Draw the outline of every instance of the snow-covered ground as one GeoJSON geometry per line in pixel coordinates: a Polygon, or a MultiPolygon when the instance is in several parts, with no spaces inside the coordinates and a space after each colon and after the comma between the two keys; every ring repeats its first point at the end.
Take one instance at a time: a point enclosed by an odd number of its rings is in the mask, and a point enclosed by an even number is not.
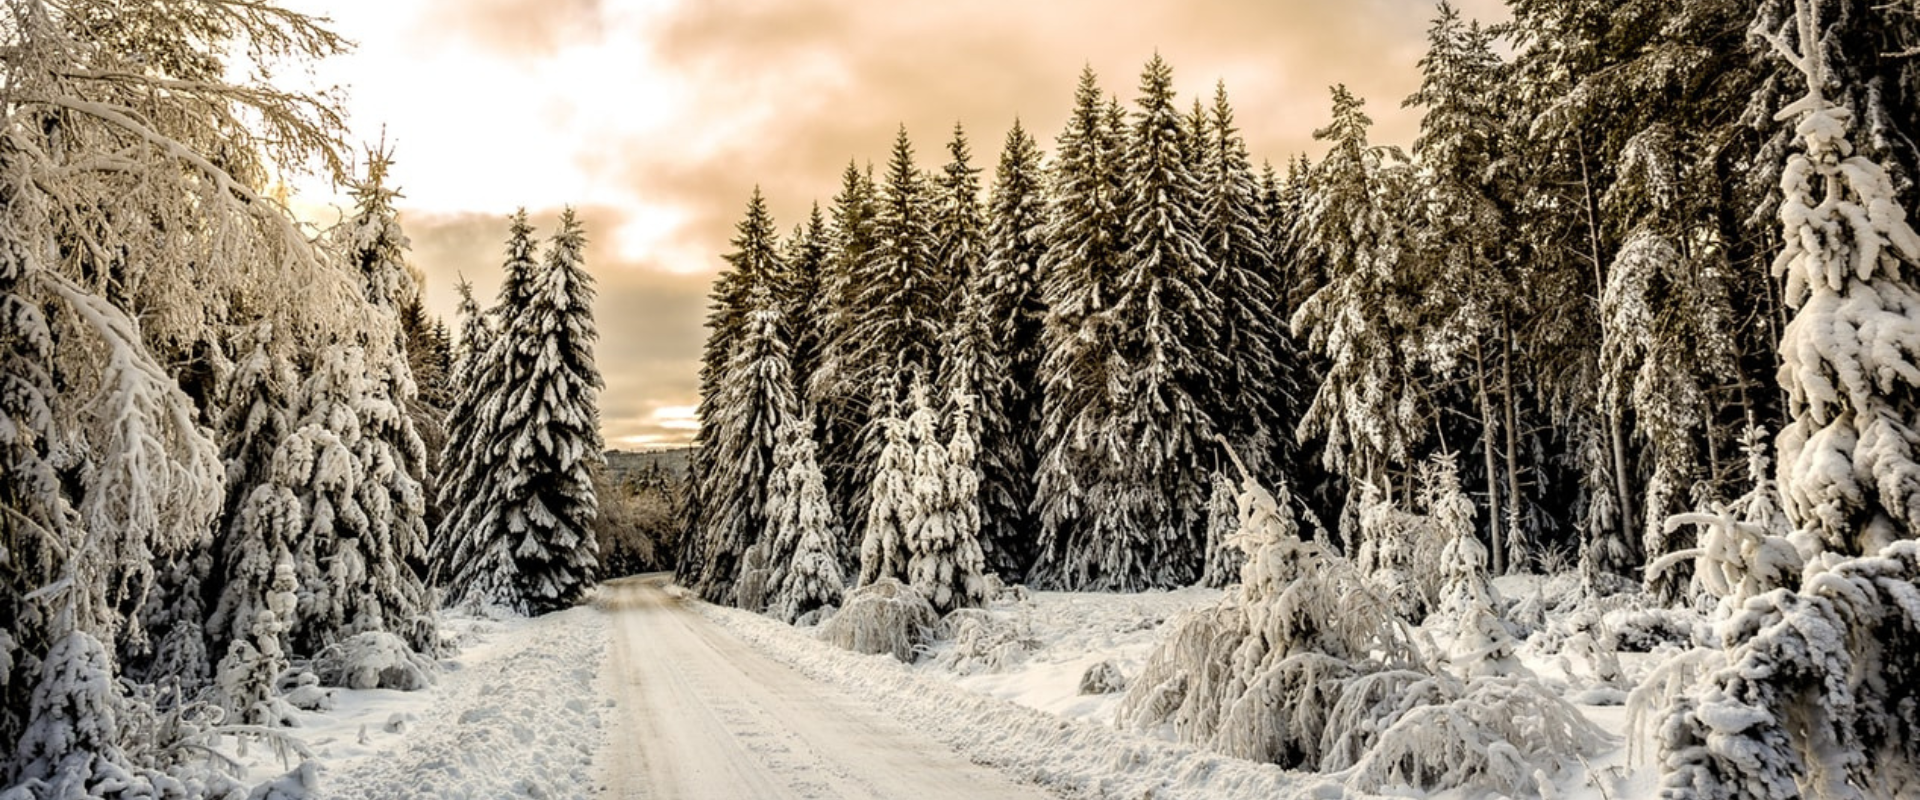
{"type": "MultiPolygon", "coordinates": [[[[334,689],[332,711],[301,713],[292,734],[310,751],[317,766],[311,788],[316,797],[367,800],[387,798],[439,798],[449,800],[508,797],[567,798],[592,796],[591,760],[601,741],[601,726],[611,704],[598,682],[607,656],[605,615],[587,606],[532,619],[449,616],[443,622],[461,649],[443,661],[434,686],[418,692],[334,689]]],[[[256,779],[265,779],[284,768],[254,746],[256,779]]]]}
{"type": "MultiPolygon", "coordinates": [[[[294,737],[312,754],[314,795],[325,798],[638,797],[893,797],[912,787],[924,797],[1015,797],[1023,793],[1106,798],[1359,797],[1336,775],[1307,774],[1223,756],[1177,743],[1166,730],[1140,733],[1113,727],[1122,692],[1181,614],[1219,602],[1222,592],[1200,588],[1128,595],[1042,592],[1006,595],[984,610],[960,613],[912,666],[885,655],[855,655],[818,640],[814,630],[685,598],[658,577],[603,587],[601,604],[529,620],[451,617],[444,622],[462,648],[443,662],[434,687],[418,692],[334,690],[332,711],[302,713],[294,737]],[[1119,676],[1105,692],[1082,692],[1089,671],[1119,676]]],[[[1618,739],[1620,745],[1563,776],[1548,792],[1569,800],[1611,800],[1655,793],[1652,765],[1628,766],[1630,725],[1621,690],[1595,687],[1594,667],[1567,635],[1582,624],[1562,619],[1520,649],[1524,665],[1618,739]]],[[[1498,586],[1524,617],[1527,604],[1551,603],[1563,587],[1541,578],[1504,578],[1498,586]]],[[[1653,653],[1623,653],[1616,687],[1636,684],[1680,646],[1654,641],[1653,653]]],[[[258,780],[290,768],[257,743],[248,754],[258,780]]],[[[1633,637],[1635,609],[1609,611],[1609,636],[1633,637]]],[[[1483,795],[1457,790],[1414,797],[1469,798],[1483,795]]],[[[1648,649],[1646,637],[1620,649],[1648,649]]]]}

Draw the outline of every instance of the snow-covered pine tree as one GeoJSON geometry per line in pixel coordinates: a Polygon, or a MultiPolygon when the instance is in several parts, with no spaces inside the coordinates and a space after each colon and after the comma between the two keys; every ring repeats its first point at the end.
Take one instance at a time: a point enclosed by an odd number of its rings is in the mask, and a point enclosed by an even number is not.
{"type": "MultiPolygon", "coordinates": [[[[949,150],[952,158],[935,181],[938,195],[935,234],[944,273],[954,282],[958,302],[943,338],[941,373],[934,387],[948,396],[974,398],[974,413],[965,414],[971,441],[1004,441],[1010,436],[1004,412],[995,404],[1008,393],[1001,385],[1011,379],[1006,367],[1004,343],[992,315],[987,294],[995,279],[986,262],[986,220],[979,202],[979,185],[963,131],[957,126],[949,150]]],[[[1013,526],[1021,514],[1012,506],[1010,490],[994,495],[1001,501],[988,508],[985,493],[975,493],[975,516],[983,519],[997,512],[1012,516],[1001,524],[1013,526]]],[[[1011,474],[1007,464],[997,462],[991,465],[975,458],[976,484],[990,471],[1000,481],[1024,480],[1011,474]]],[[[994,544],[981,536],[979,546],[991,553],[994,544]]],[[[935,610],[946,611],[941,601],[934,600],[935,610]]]]}
{"type": "Polygon", "coordinates": [[[376,331],[363,343],[368,349],[373,393],[400,413],[364,421],[371,444],[376,443],[393,459],[394,468],[378,481],[393,510],[390,531],[410,569],[423,569],[426,563],[427,519],[437,487],[437,474],[422,431],[431,431],[437,444],[444,444],[442,410],[423,400],[412,365],[432,362],[431,343],[424,340],[421,319],[409,324],[409,309],[419,309],[424,289],[405,260],[410,242],[402,229],[394,202],[403,195],[387,181],[393,164],[391,151],[383,144],[367,151],[366,174],[351,184],[356,207],[332,233],[336,244],[361,275],[376,331]]]}
{"type": "Polygon", "coordinates": [[[790,350],[780,331],[759,331],[753,345],[765,359],[777,348],[781,374],[777,381],[763,375],[754,375],[755,387],[730,386],[727,381],[747,378],[735,363],[747,352],[746,339],[757,315],[771,312],[776,320],[783,300],[774,291],[785,266],[779,257],[776,227],[757,186],[732,241],[734,250],[724,257],[730,266],[715,280],[707,325],[709,331],[701,369],[700,429],[694,450],[692,515],[679,559],[678,580],[713,602],[731,602],[741,558],[752,541],[747,530],[731,527],[751,523],[751,536],[758,536],[764,520],[764,496],[777,428],[798,409],[791,380],[790,350]],[[765,403],[768,399],[750,392],[762,390],[785,397],[772,418],[754,417],[759,407],[725,407],[728,402],[765,403]],[[753,464],[729,463],[728,458],[757,457],[753,464]],[[756,442],[737,441],[731,437],[760,436],[756,442]],[[737,504],[752,502],[750,514],[737,504]]]}
{"type": "Polygon", "coordinates": [[[501,435],[492,446],[507,453],[506,472],[492,482],[503,514],[493,535],[507,537],[514,561],[512,605],[533,614],[558,610],[578,603],[597,578],[597,543],[591,531],[598,508],[591,475],[603,460],[597,398],[603,385],[591,350],[597,334],[592,311],[593,285],[584,265],[585,232],[571,208],[564,209],[542,264],[535,270],[528,303],[512,317],[513,324],[502,332],[509,377],[497,424],[501,435]]]}
{"type": "Polygon", "coordinates": [[[883,444],[871,472],[872,485],[865,494],[868,499],[859,556],[859,571],[856,586],[863,587],[885,579],[906,580],[909,553],[906,541],[917,501],[914,491],[914,452],[907,421],[901,417],[895,397],[896,389],[892,381],[884,381],[878,391],[872,418],[883,434],[883,444]]]}
{"type": "Polygon", "coordinates": [[[844,535],[829,500],[815,454],[811,420],[797,419],[784,424],[779,433],[784,457],[777,459],[786,466],[782,499],[769,510],[775,575],[768,580],[771,596],[767,612],[789,624],[819,609],[839,605],[845,589],[839,551],[844,535]]]}
{"type": "Polygon", "coordinates": [[[876,236],[877,199],[870,172],[850,161],[843,173],[841,191],[835,196],[831,213],[832,248],[812,318],[819,333],[819,359],[803,390],[807,404],[818,417],[820,441],[819,460],[834,507],[840,511],[847,530],[841,551],[843,571],[857,574],[860,538],[865,519],[865,478],[861,433],[867,423],[872,387],[859,381],[854,356],[859,344],[853,339],[852,328],[858,307],[859,277],[878,246],[876,236]]]}
{"type": "Polygon", "coordinates": [[[985,260],[986,221],[980,198],[979,168],[972,166],[970,145],[962,126],[956,122],[953,135],[947,146],[950,159],[933,178],[930,201],[932,217],[930,228],[936,273],[946,282],[948,296],[963,292],[985,260]]]}
{"type": "Polygon", "coordinates": [[[1125,259],[1123,163],[1125,154],[1123,116],[1117,105],[1104,102],[1091,67],[1082,70],[1070,117],[1058,140],[1057,158],[1052,167],[1050,204],[1043,269],[1043,295],[1047,309],[1040,383],[1043,406],[1034,505],[1040,528],[1038,550],[1029,580],[1043,587],[1112,588],[1146,586],[1152,554],[1147,529],[1126,520],[1148,519],[1130,467],[1135,458],[1128,435],[1109,424],[1132,402],[1127,389],[1134,366],[1126,361],[1115,344],[1125,336],[1111,313],[1125,259]]]}
{"type": "MultiPolygon", "coordinates": [[[[1399,291],[1404,232],[1387,204],[1384,184],[1402,160],[1396,149],[1370,146],[1366,137],[1371,121],[1362,110],[1362,101],[1341,85],[1333,88],[1333,123],[1314,135],[1332,145],[1326,157],[1316,166],[1311,191],[1296,226],[1297,259],[1325,281],[1297,308],[1291,321],[1292,331],[1325,360],[1325,376],[1297,430],[1301,439],[1324,437],[1323,464],[1330,471],[1348,478],[1350,501],[1362,483],[1380,483],[1391,463],[1404,463],[1422,430],[1410,354],[1402,351],[1401,329],[1415,314],[1407,305],[1412,294],[1399,291]]],[[[1352,547],[1352,531],[1344,518],[1340,531],[1352,547]]]]}
{"type": "Polygon", "coordinates": [[[1796,312],[1782,334],[1780,381],[1788,396],[1791,421],[1779,436],[1780,484],[1787,519],[1814,554],[1798,593],[1781,588],[1751,599],[1721,627],[1727,663],[1673,705],[1659,730],[1666,796],[1678,798],[1899,797],[1920,791],[1920,681],[1920,585],[1920,542],[1914,539],[1920,506],[1920,471],[1914,457],[1920,342],[1920,293],[1908,282],[1920,260],[1920,243],[1882,165],[1855,152],[1848,136],[1854,116],[1826,95],[1836,85],[1827,51],[1851,18],[1823,19],[1823,0],[1797,0],[1795,14],[1777,27],[1755,25],[1759,33],[1804,76],[1807,93],[1776,116],[1793,124],[1801,145],[1781,173],[1783,248],[1773,265],[1786,283],[1785,300],[1796,312]]]}
{"type": "MultiPolygon", "coordinates": [[[[389,631],[403,635],[415,649],[428,653],[436,646],[424,588],[398,549],[402,543],[385,523],[392,519],[391,499],[378,484],[394,466],[377,442],[370,442],[363,421],[398,413],[390,408],[374,411],[381,403],[371,389],[364,351],[356,344],[333,343],[320,351],[302,388],[296,429],[280,444],[285,453],[275,453],[276,481],[283,482],[300,505],[301,532],[289,543],[299,579],[299,607],[288,633],[297,652],[310,654],[360,632],[389,631]]],[[[284,519],[291,513],[276,509],[271,513],[284,519]]]]}
{"type": "Polygon", "coordinates": [[[1269,237],[1261,223],[1260,192],[1243,137],[1235,124],[1225,85],[1221,81],[1198,130],[1198,168],[1202,194],[1198,235],[1215,270],[1209,282],[1219,301],[1221,319],[1216,340],[1205,350],[1209,369],[1219,384],[1203,395],[1209,416],[1220,424],[1221,433],[1257,476],[1267,477],[1272,464],[1291,464],[1298,449],[1290,427],[1304,404],[1306,388],[1291,382],[1297,376],[1285,361],[1298,361],[1293,340],[1280,330],[1285,321],[1272,280],[1275,276],[1269,237]]]}
{"type": "Polygon", "coordinates": [[[702,434],[708,471],[701,492],[702,516],[700,522],[706,555],[705,576],[698,590],[713,602],[737,603],[736,586],[747,552],[771,533],[768,498],[779,428],[797,417],[799,409],[790,378],[787,343],[782,341],[779,304],[767,287],[756,287],[750,298],[745,330],[726,372],[720,377],[720,393],[711,403],[712,415],[702,418],[702,434]]]}
{"type": "Polygon", "coordinates": [[[532,227],[522,208],[510,219],[502,281],[495,306],[482,316],[474,304],[466,303],[458,374],[460,392],[448,420],[449,436],[442,462],[450,466],[441,486],[440,502],[445,512],[431,558],[438,585],[449,589],[445,600],[449,605],[473,602],[504,602],[510,589],[502,579],[511,573],[512,559],[507,539],[488,535],[496,481],[505,454],[496,448],[510,377],[506,369],[505,340],[512,321],[508,311],[526,307],[530,299],[536,252],[532,227]]]}
{"type": "Polygon", "coordinates": [[[1198,578],[1203,566],[1207,489],[1203,450],[1212,444],[1213,426],[1200,397],[1211,382],[1208,358],[1219,327],[1219,306],[1207,283],[1214,270],[1198,238],[1201,186],[1183,159],[1189,142],[1173,101],[1171,69],[1157,55],[1145,67],[1134,125],[1121,159],[1121,185],[1114,205],[1126,231],[1102,317],[1110,327],[1097,358],[1107,363],[1116,396],[1071,410],[1070,427],[1106,440],[1110,458],[1091,477],[1084,518],[1064,544],[1054,524],[1042,528],[1048,545],[1039,565],[1058,585],[1075,588],[1132,589],[1186,584],[1198,578]]]}
{"type": "Polygon", "coordinates": [[[288,549],[302,529],[303,511],[285,483],[275,479],[275,454],[294,427],[294,393],[300,385],[292,364],[283,353],[286,344],[275,341],[273,324],[264,321],[246,330],[237,344],[241,354],[227,380],[220,430],[228,496],[222,514],[223,528],[214,540],[215,571],[207,582],[211,611],[205,631],[209,653],[223,654],[233,642],[250,638],[253,618],[264,601],[281,553],[288,549]]]}
{"type": "Polygon", "coordinates": [[[1208,504],[1207,543],[1207,560],[1199,584],[1212,588],[1223,588],[1239,580],[1239,574],[1245,560],[1245,553],[1228,542],[1238,529],[1237,493],[1231,481],[1222,473],[1214,473],[1211,478],[1212,492],[1208,504]]]}
{"type": "Polygon", "coordinates": [[[1009,581],[1023,578],[1033,558],[1031,503],[1041,417],[1039,368],[1042,356],[1042,333],[1046,312],[1041,289],[1047,218],[1045,178],[1037,145],[1016,119],[1005,139],[988,206],[985,265],[973,277],[968,293],[978,304],[972,312],[983,321],[998,352],[997,378],[977,386],[982,520],[981,542],[990,569],[1009,581]]]}
{"type": "MultiPolygon", "coordinates": [[[[869,409],[877,402],[871,393],[882,377],[918,374],[930,380],[940,374],[939,359],[943,339],[952,318],[950,292],[953,285],[936,258],[933,228],[936,206],[928,177],[916,166],[911,143],[903,125],[895,140],[883,184],[879,188],[872,225],[872,250],[849,277],[853,300],[841,375],[859,387],[852,396],[864,399],[869,409]]],[[[846,503],[848,519],[856,523],[850,535],[865,540],[866,488],[871,486],[873,457],[882,447],[886,435],[871,413],[866,413],[849,475],[855,490],[846,503]]]]}
{"type": "Polygon", "coordinates": [[[951,442],[943,444],[939,439],[938,420],[926,386],[917,380],[909,387],[907,442],[912,451],[910,490],[913,498],[907,515],[904,542],[908,555],[906,566],[907,582],[942,615],[957,608],[980,606],[985,601],[984,560],[977,536],[980,526],[976,464],[977,454],[969,424],[971,398],[957,394],[950,402],[953,408],[951,442]]]}
{"type": "Polygon", "coordinates": [[[784,268],[779,283],[779,293],[785,301],[783,315],[787,329],[785,336],[792,348],[792,368],[796,390],[803,396],[821,357],[824,327],[818,316],[824,306],[826,283],[832,251],[831,233],[819,206],[815,202],[805,224],[797,227],[787,241],[782,263],[784,268]]]}
{"type": "MultiPolygon", "coordinates": [[[[437,481],[436,504],[443,512],[429,547],[429,584],[438,587],[451,585],[457,550],[474,544],[457,527],[473,521],[458,522],[480,489],[478,462],[484,456],[477,450],[486,436],[488,419],[479,412],[489,399],[482,382],[487,376],[487,356],[494,335],[486,315],[476,300],[470,283],[462,279],[457,285],[461,331],[451,375],[452,401],[444,422],[446,435],[439,459],[444,468],[437,481]]],[[[531,248],[531,228],[524,225],[524,217],[515,217],[510,242],[531,248]]],[[[515,252],[531,252],[528,248],[510,247],[515,252]]]]}

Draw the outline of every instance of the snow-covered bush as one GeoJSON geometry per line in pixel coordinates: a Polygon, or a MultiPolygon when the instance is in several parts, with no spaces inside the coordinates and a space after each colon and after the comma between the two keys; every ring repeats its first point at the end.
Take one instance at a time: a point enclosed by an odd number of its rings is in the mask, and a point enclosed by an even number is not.
{"type": "Polygon", "coordinates": [[[1596,643],[1602,648],[1615,652],[1641,653],[1653,652],[1662,648],[1681,649],[1709,643],[1708,619],[1690,609],[1648,608],[1623,608],[1608,612],[1602,616],[1596,643]]]}
{"type": "Polygon", "coordinates": [[[962,675],[1003,672],[1019,666],[1039,647],[1039,642],[1016,625],[995,612],[979,609],[957,609],[941,619],[936,629],[936,637],[950,642],[950,646],[938,652],[933,661],[940,668],[962,675]]]}
{"type": "Polygon", "coordinates": [[[1351,662],[1379,658],[1397,665],[1412,664],[1417,653],[1407,626],[1386,603],[1370,593],[1368,582],[1349,562],[1315,542],[1300,541],[1283,485],[1278,498],[1249,482],[1238,497],[1241,527],[1229,542],[1248,553],[1239,587],[1231,587],[1220,605],[1179,618],[1167,640],[1152,655],[1123,700],[1118,718],[1121,725],[1144,730],[1171,723],[1182,740],[1291,766],[1307,766],[1318,757],[1318,733],[1307,746],[1304,729],[1317,730],[1325,710],[1338,698],[1327,684],[1329,676],[1351,677],[1351,662]]]}
{"type": "Polygon", "coordinates": [[[883,578],[846,594],[844,607],[820,627],[819,637],[839,647],[858,653],[887,653],[904,662],[911,662],[919,649],[928,639],[937,618],[928,601],[911,587],[893,578],[883,578]]]}
{"type": "Polygon", "coordinates": [[[1470,510],[1432,502],[1457,544],[1450,553],[1457,567],[1448,575],[1463,627],[1452,636],[1454,662],[1474,677],[1469,683],[1438,668],[1394,607],[1371,591],[1371,580],[1345,558],[1298,538],[1282,486],[1280,500],[1248,481],[1239,497],[1242,526],[1230,541],[1248,552],[1240,586],[1230,587],[1221,604],[1183,616],[1149,660],[1121,703],[1117,723],[1140,730],[1170,725],[1180,739],[1238,756],[1295,768],[1346,772],[1350,787],[1371,792],[1405,782],[1428,791],[1468,785],[1513,793],[1531,790],[1534,773],[1555,774],[1571,757],[1595,754],[1609,745],[1606,735],[1517,664],[1515,644],[1489,604],[1480,569],[1485,553],[1472,538],[1470,510]]]}
{"type": "Polygon", "coordinates": [[[1877,557],[1855,559],[1810,576],[1800,593],[1778,590],[1753,598],[1723,628],[1727,659],[1695,691],[1676,702],[1658,729],[1667,791],[1673,797],[1831,798],[1858,797],[1856,787],[1875,787],[1891,798],[1920,790],[1920,601],[1920,542],[1906,541],[1890,546],[1877,557]]]}
{"type": "Polygon", "coordinates": [[[415,653],[396,635],[379,630],[356,635],[326,648],[314,658],[312,666],[322,684],[355,689],[370,689],[379,688],[412,691],[424,689],[433,683],[433,661],[415,653]]]}
{"type": "Polygon", "coordinates": [[[1125,676],[1111,660],[1102,660],[1092,665],[1083,673],[1078,686],[1078,695],[1095,695],[1116,693],[1124,690],[1128,684],[1125,676]]]}
{"type": "MultiPolygon", "coordinates": [[[[1480,677],[1465,685],[1463,693],[1446,701],[1403,706],[1404,712],[1374,720],[1366,728],[1380,732],[1353,767],[1348,784],[1361,791],[1379,792],[1406,785],[1421,788],[1476,786],[1516,796],[1537,792],[1536,772],[1553,773],[1577,758],[1594,755],[1612,746],[1611,737],[1569,704],[1530,677],[1480,677]]],[[[1432,685],[1460,689],[1460,683],[1438,682],[1432,685]]]]}
{"type": "Polygon", "coordinates": [[[1724,613],[1739,609],[1746,599],[1776,588],[1798,588],[1804,564],[1818,552],[1820,545],[1812,536],[1794,531],[1784,512],[1768,459],[1765,430],[1751,426],[1743,435],[1743,446],[1748,458],[1748,479],[1752,486],[1749,492],[1727,504],[1713,504],[1707,511],[1671,516],[1665,524],[1670,529],[1686,524],[1698,527],[1697,546],[1657,560],[1646,568],[1650,576],[1681,561],[1690,559],[1695,565],[1694,579],[1697,589],[1720,600],[1724,613]]]}

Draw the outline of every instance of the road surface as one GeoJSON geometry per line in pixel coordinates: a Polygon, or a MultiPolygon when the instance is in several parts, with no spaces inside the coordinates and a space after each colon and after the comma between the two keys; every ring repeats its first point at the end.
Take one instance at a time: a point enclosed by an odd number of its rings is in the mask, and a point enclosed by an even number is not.
{"type": "Polygon", "coordinates": [[[687,609],[665,591],[666,575],[604,583],[602,607],[609,615],[613,651],[608,662],[617,703],[608,735],[606,797],[672,800],[726,800],[870,798],[890,800],[1015,800],[1048,797],[1041,790],[970,762],[925,733],[901,725],[870,704],[769,659],[687,609]]]}

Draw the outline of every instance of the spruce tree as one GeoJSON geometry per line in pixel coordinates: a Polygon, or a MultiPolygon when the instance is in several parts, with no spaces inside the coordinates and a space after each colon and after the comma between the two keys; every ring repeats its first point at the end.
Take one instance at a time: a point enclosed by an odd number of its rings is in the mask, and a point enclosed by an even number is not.
{"type": "Polygon", "coordinates": [[[769,498],[779,429],[798,417],[798,404],[791,382],[787,343],[782,338],[779,304],[768,287],[755,287],[750,297],[746,322],[739,344],[719,382],[718,394],[706,404],[711,414],[702,417],[701,438],[706,471],[700,491],[701,514],[699,535],[703,538],[704,576],[696,588],[712,602],[734,604],[740,600],[736,589],[748,552],[771,534],[769,498]]]}
{"type": "Polygon", "coordinates": [[[796,391],[802,392],[810,384],[823,351],[825,326],[819,316],[824,305],[827,278],[832,251],[831,235],[819,206],[815,202],[805,224],[796,227],[787,241],[782,261],[783,270],[778,290],[784,300],[783,315],[787,329],[785,336],[792,346],[792,366],[796,391]]]}
{"type": "Polygon", "coordinates": [[[800,387],[810,408],[818,417],[820,443],[819,460],[834,507],[842,513],[847,529],[841,552],[843,571],[857,573],[860,533],[865,520],[861,433],[866,427],[871,388],[858,380],[855,357],[859,344],[852,336],[859,300],[860,278],[877,247],[874,224],[878,213],[876,194],[870,172],[850,161],[842,174],[842,188],[834,199],[831,215],[832,247],[812,316],[819,340],[819,358],[805,386],[800,387]]]}
{"type": "Polygon", "coordinates": [[[214,574],[207,583],[211,612],[205,628],[209,653],[224,654],[234,642],[249,640],[255,613],[264,603],[277,563],[300,532],[303,510],[291,493],[285,475],[276,475],[276,452],[294,428],[294,395],[299,383],[292,364],[280,350],[288,345],[275,341],[273,325],[264,322],[248,329],[237,344],[242,353],[227,381],[223,415],[221,419],[222,459],[227,469],[227,500],[221,517],[225,522],[212,551],[219,555],[214,574]]]}
{"type": "Polygon", "coordinates": [[[910,493],[904,542],[907,553],[906,581],[931,604],[936,613],[944,614],[958,608],[979,606],[985,601],[984,560],[978,540],[979,523],[978,484],[975,466],[976,453],[968,420],[970,401],[964,394],[953,398],[952,441],[943,444],[939,436],[938,415],[923,383],[916,380],[910,389],[906,425],[907,447],[911,448],[910,493]]]}
{"type": "Polygon", "coordinates": [[[900,415],[893,381],[885,380],[879,389],[872,418],[881,431],[883,444],[870,474],[872,483],[867,492],[866,518],[859,550],[859,570],[856,586],[866,586],[885,579],[906,581],[909,554],[906,538],[910,529],[915,499],[913,488],[913,449],[907,422],[900,415]]]}
{"type": "Polygon", "coordinates": [[[1005,138],[988,208],[985,262],[971,280],[967,294],[974,304],[967,319],[983,327],[997,357],[991,373],[979,371],[984,380],[976,382],[981,510],[981,542],[991,569],[1010,581],[1023,578],[1033,559],[1032,519],[1033,483],[1041,424],[1040,379],[1043,328],[1047,309],[1042,297],[1042,266],[1046,251],[1046,190],[1040,150],[1017,120],[1005,138]]]}
{"type": "Polygon", "coordinates": [[[713,460],[720,433],[706,423],[728,412],[718,407],[725,389],[723,382],[741,345],[757,292],[766,292],[771,299],[785,266],[779,257],[776,227],[757,186],[749,200],[745,217],[737,225],[733,251],[724,258],[730,266],[714,281],[700,375],[700,401],[697,412],[703,424],[696,438],[690,467],[694,491],[688,518],[689,529],[682,540],[677,569],[679,581],[711,600],[719,600],[730,588],[737,575],[708,572],[716,554],[708,550],[719,541],[708,521],[708,512],[721,502],[724,493],[717,481],[727,466],[713,460]]]}
{"type": "MultiPolygon", "coordinates": [[[[1101,424],[1124,400],[1115,392],[1132,366],[1121,361],[1108,344],[1119,337],[1109,313],[1121,259],[1123,221],[1119,213],[1122,136],[1117,110],[1103,101],[1094,72],[1084,68],[1074,95],[1074,109],[1060,137],[1052,170],[1042,289],[1047,311],[1040,379],[1043,406],[1034,505],[1039,524],[1038,552],[1029,579],[1037,585],[1052,588],[1092,585],[1093,579],[1070,565],[1096,536],[1095,527],[1110,524],[1125,510],[1114,505],[1128,497],[1118,482],[1124,479],[1125,446],[1101,424]]],[[[1128,541],[1137,531],[1129,525],[1112,529],[1116,553],[1130,553],[1144,543],[1128,541]]],[[[1132,583],[1147,570],[1142,558],[1108,584],[1132,583]]]]}
{"type": "Polygon", "coordinates": [[[1298,450],[1290,427],[1304,405],[1305,386],[1297,384],[1298,347],[1283,330],[1284,318],[1275,314],[1281,303],[1275,288],[1271,238],[1262,219],[1261,188],[1254,175],[1244,140],[1237,129],[1224,83],[1216,84],[1213,104],[1201,121],[1198,163],[1203,190],[1198,234],[1216,271],[1209,282],[1220,302],[1221,326],[1207,353],[1208,369],[1218,383],[1206,396],[1208,414],[1219,423],[1220,431],[1258,479],[1270,481],[1269,468],[1276,462],[1291,465],[1298,450]]]}
{"type": "MultiPolygon", "coordinates": [[[[917,168],[911,143],[903,126],[899,131],[875,205],[877,210],[872,223],[873,249],[849,276],[852,301],[840,373],[859,388],[847,393],[847,400],[864,399],[869,407],[877,401],[870,388],[889,375],[897,380],[908,374],[938,375],[941,343],[952,315],[949,311],[951,283],[936,260],[933,230],[935,206],[927,177],[917,168]]],[[[850,448],[852,493],[845,504],[849,519],[864,522],[873,459],[883,445],[885,433],[870,412],[864,418],[858,441],[841,448],[844,458],[850,448]]],[[[858,524],[850,536],[865,539],[858,524]]]]}
{"type": "Polygon", "coordinates": [[[854,348],[848,357],[863,384],[882,374],[903,375],[913,370],[923,375],[937,375],[939,347],[948,319],[951,283],[937,257],[934,235],[935,204],[926,176],[917,168],[911,143],[903,126],[897,135],[878,202],[878,214],[874,223],[875,251],[852,281],[857,299],[849,335],[854,348]]]}
{"type": "Polygon", "coordinates": [[[496,303],[484,316],[469,312],[463,331],[460,394],[449,416],[450,437],[442,461],[455,467],[444,479],[440,501],[446,513],[436,537],[433,570],[447,590],[447,603],[488,602],[507,603],[512,589],[505,579],[512,574],[511,544],[503,537],[489,535],[493,524],[495,482],[504,468],[505,453],[497,449],[510,377],[506,365],[511,310],[525,307],[531,302],[532,274],[536,268],[533,230],[522,209],[511,218],[501,285],[496,303]]]}
{"type": "MultiPolygon", "coordinates": [[[[1333,89],[1333,122],[1314,136],[1331,143],[1329,154],[1316,167],[1312,189],[1297,225],[1297,257],[1324,280],[1293,314],[1292,329],[1326,362],[1324,378],[1297,430],[1302,439],[1324,438],[1323,465],[1350,480],[1349,501],[1356,497],[1361,482],[1384,484],[1390,464],[1408,464],[1414,443],[1424,432],[1411,353],[1404,351],[1402,329],[1416,314],[1401,286],[1407,276],[1401,265],[1406,230],[1390,211],[1390,183],[1399,173],[1398,151],[1370,146],[1366,135],[1371,122],[1362,110],[1363,102],[1341,85],[1333,89]]],[[[1350,547],[1356,528],[1349,513],[1340,528],[1350,547]]]]}
{"type": "Polygon", "coordinates": [[[597,397],[603,385],[591,350],[597,333],[592,314],[593,286],[584,266],[585,233],[571,209],[564,210],[541,267],[534,271],[528,305],[518,310],[500,337],[509,378],[493,447],[507,456],[504,471],[492,480],[498,511],[492,535],[506,537],[513,557],[510,604],[529,613],[543,613],[575,605],[594,584],[598,567],[597,542],[591,529],[598,511],[591,473],[603,463],[597,397]]]}
{"type": "Polygon", "coordinates": [[[817,465],[811,420],[799,419],[788,422],[780,431],[782,446],[789,449],[786,459],[785,494],[770,512],[774,543],[772,562],[779,576],[770,587],[772,594],[768,612],[790,623],[816,610],[839,605],[845,588],[839,551],[844,534],[825,490],[824,479],[817,465]]]}

